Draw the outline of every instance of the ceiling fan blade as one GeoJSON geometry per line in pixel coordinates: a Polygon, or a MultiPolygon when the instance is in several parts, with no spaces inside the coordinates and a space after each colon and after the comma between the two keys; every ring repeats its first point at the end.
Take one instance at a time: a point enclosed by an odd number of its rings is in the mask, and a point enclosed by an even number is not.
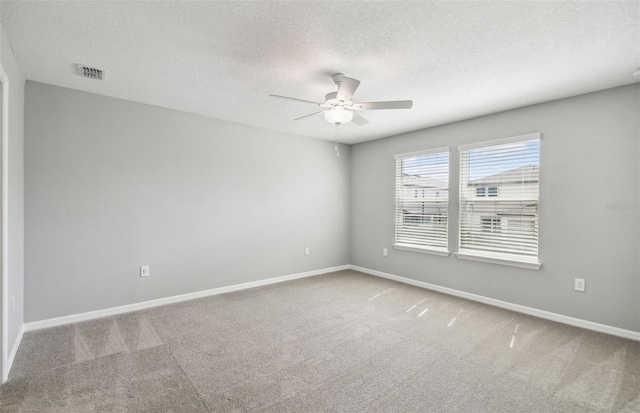
{"type": "Polygon", "coordinates": [[[369,121],[363,117],[358,113],[357,112],[353,112],[353,115],[352,122],[359,126],[363,126],[370,123],[369,122],[369,121]]]}
{"type": "Polygon", "coordinates": [[[367,110],[393,109],[408,109],[412,108],[413,104],[413,100],[407,100],[403,101],[393,101],[371,102],[364,102],[353,105],[354,109],[367,110]]]}
{"type": "Polygon", "coordinates": [[[323,103],[314,102],[312,101],[295,98],[278,95],[272,94],[268,95],[271,97],[273,97],[283,99],[291,100],[305,103],[309,103],[317,105],[321,105],[323,103]]]}
{"type": "Polygon", "coordinates": [[[292,120],[294,120],[294,121],[302,119],[316,115],[322,113],[326,112],[323,110],[324,111],[320,111],[309,114],[292,120]]]}
{"type": "Polygon", "coordinates": [[[343,77],[341,81],[338,89],[336,98],[342,101],[346,102],[350,101],[353,95],[357,89],[360,83],[358,80],[346,77],[343,77]]]}

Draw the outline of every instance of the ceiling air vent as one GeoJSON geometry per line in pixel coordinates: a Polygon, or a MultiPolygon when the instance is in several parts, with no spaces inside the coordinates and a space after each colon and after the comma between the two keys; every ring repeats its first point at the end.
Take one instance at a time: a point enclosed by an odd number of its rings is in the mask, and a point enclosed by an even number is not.
{"type": "Polygon", "coordinates": [[[104,80],[105,73],[103,70],[82,65],[77,65],[77,71],[78,75],[88,78],[99,80],[104,80]]]}

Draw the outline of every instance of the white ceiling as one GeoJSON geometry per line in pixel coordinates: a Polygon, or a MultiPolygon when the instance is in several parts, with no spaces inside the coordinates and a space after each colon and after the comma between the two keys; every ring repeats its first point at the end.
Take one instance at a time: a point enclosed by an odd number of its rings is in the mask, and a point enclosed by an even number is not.
{"type": "Polygon", "coordinates": [[[615,2],[500,2],[339,2],[317,1],[293,2],[124,2],[2,1],[2,23],[20,66],[27,79],[321,139],[334,139],[334,127],[319,116],[293,122],[292,119],[318,110],[314,106],[267,97],[271,93],[318,101],[335,89],[330,76],[337,71],[362,82],[353,99],[359,101],[414,99],[412,110],[369,111],[361,112],[371,123],[360,127],[352,123],[340,127],[341,142],[356,143],[541,102],[636,82],[631,72],[640,65],[640,5],[639,1],[615,2]],[[101,82],[76,76],[75,65],[79,63],[107,70],[107,81],[101,82]]]}

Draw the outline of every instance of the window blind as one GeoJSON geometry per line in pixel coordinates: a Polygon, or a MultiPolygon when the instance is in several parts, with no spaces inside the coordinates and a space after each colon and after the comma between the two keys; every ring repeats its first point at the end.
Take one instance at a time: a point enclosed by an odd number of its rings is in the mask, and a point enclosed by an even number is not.
{"type": "Polygon", "coordinates": [[[448,252],[448,202],[449,180],[449,148],[442,148],[432,150],[395,155],[396,161],[396,197],[395,220],[395,248],[409,247],[444,252],[448,252]]]}
{"type": "Polygon", "coordinates": [[[540,134],[533,134],[504,140],[460,147],[460,204],[459,253],[489,258],[504,259],[532,263],[538,263],[539,162],[540,134]]]}

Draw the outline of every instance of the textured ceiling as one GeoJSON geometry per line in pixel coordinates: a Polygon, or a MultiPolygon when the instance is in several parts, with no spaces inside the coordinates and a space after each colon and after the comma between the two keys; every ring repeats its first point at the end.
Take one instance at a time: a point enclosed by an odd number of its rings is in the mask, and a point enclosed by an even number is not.
{"type": "Polygon", "coordinates": [[[318,101],[335,89],[330,76],[339,71],[362,82],[353,99],[359,101],[414,99],[414,109],[360,112],[371,122],[367,126],[345,125],[340,127],[341,142],[360,142],[495,112],[635,82],[630,72],[640,65],[639,2],[503,2],[339,2],[317,1],[295,2],[124,2],[2,1],[2,22],[21,68],[27,79],[316,138],[333,139],[334,127],[319,116],[292,122],[293,118],[317,111],[315,106],[267,97],[271,93],[318,101]],[[108,71],[105,82],[82,78],[74,73],[77,62],[108,71]]]}

